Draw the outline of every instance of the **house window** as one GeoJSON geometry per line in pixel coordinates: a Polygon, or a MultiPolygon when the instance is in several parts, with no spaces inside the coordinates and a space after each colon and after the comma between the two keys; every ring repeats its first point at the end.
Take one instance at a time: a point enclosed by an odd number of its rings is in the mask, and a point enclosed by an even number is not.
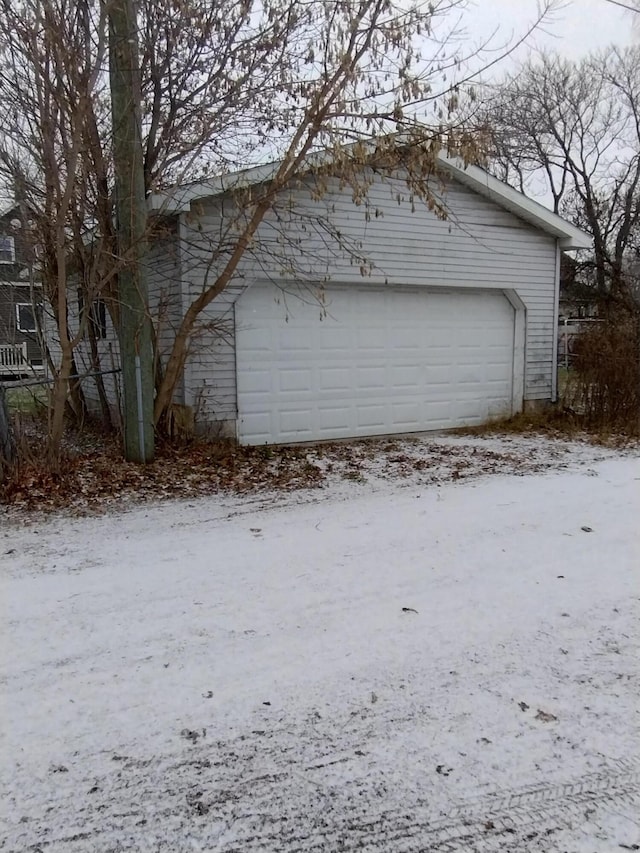
{"type": "Polygon", "coordinates": [[[15,262],[15,242],[13,236],[1,235],[0,233],[0,264],[11,264],[15,262]]]}
{"type": "Polygon", "coordinates": [[[24,333],[34,333],[37,331],[36,324],[36,319],[34,309],[32,303],[19,303],[15,305],[16,311],[16,326],[18,331],[24,333]]]}

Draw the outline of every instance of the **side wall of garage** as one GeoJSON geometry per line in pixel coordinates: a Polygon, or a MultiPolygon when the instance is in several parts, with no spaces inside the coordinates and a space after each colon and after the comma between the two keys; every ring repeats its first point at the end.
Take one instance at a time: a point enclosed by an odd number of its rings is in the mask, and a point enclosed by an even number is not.
{"type": "MultiPolygon", "coordinates": [[[[185,377],[185,402],[195,407],[200,422],[225,422],[231,427],[237,416],[235,303],[246,287],[257,281],[273,281],[282,291],[283,312],[298,299],[317,300],[320,315],[323,284],[342,284],[496,289],[515,292],[526,308],[524,399],[529,401],[551,399],[556,265],[556,239],[538,230],[501,207],[452,180],[438,190],[448,215],[441,219],[420,200],[411,197],[404,183],[372,178],[365,201],[354,201],[352,191],[330,181],[314,199],[314,186],[303,186],[282,199],[264,222],[234,282],[207,310],[185,377]]],[[[232,241],[239,223],[228,203],[215,200],[194,205],[190,213],[181,215],[182,275],[185,301],[197,295],[213,276],[224,259],[226,240],[232,241]]]]}

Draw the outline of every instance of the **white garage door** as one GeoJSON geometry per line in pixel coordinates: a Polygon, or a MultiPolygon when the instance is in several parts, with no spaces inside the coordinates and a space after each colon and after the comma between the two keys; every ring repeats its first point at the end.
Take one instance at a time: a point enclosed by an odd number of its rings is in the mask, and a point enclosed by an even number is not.
{"type": "Polygon", "coordinates": [[[413,288],[402,289],[330,286],[326,290],[326,317],[315,300],[283,293],[273,285],[257,284],[245,291],[236,306],[237,385],[240,440],[243,444],[282,443],[438,429],[480,423],[491,417],[511,413],[513,369],[514,309],[501,291],[438,291],[413,288]]]}

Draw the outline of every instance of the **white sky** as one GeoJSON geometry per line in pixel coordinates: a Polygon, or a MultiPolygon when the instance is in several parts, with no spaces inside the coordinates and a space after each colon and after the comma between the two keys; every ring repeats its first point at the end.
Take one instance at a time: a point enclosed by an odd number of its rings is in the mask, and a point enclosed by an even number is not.
{"type": "MultiPolygon", "coordinates": [[[[518,51],[517,58],[522,59],[532,47],[558,51],[567,59],[577,59],[588,52],[600,49],[612,44],[624,46],[640,40],[640,30],[637,23],[633,26],[635,18],[640,18],[640,14],[629,12],[605,0],[565,0],[559,10],[555,12],[543,31],[538,31],[528,44],[518,51]]],[[[525,31],[528,23],[536,18],[537,0],[473,0],[464,17],[464,25],[469,35],[475,40],[489,35],[499,27],[499,41],[504,41],[525,31]]]]}

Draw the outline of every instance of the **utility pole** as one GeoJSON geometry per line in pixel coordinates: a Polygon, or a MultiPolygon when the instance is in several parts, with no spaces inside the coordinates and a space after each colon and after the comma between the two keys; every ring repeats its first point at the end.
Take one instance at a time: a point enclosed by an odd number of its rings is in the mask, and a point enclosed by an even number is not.
{"type": "Polygon", "coordinates": [[[141,95],[137,23],[134,0],[111,0],[109,8],[110,90],[111,88],[118,252],[125,261],[118,277],[120,327],[119,332],[124,404],[124,447],[126,460],[138,462],[151,462],[154,454],[154,423],[153,419],[154,383],[151,321],[149,316],[146,265],[147,243],[146,239],[147,219],[141,127],[141,95]]]}

